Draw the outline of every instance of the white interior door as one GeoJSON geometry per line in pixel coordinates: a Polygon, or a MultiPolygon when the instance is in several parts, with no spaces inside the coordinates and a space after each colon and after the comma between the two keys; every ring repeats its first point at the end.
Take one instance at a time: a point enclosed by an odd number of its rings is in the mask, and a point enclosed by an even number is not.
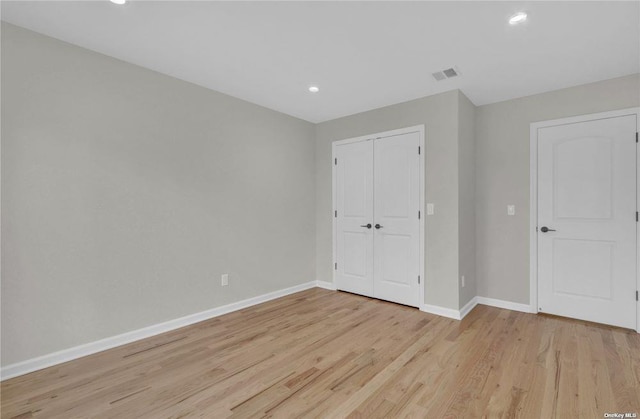
{"type": "Polygon", "coordinates": [[[337,146],[334,153],[337,159],[336,170],[336,284],[338,289],[372,297],[373,293],[373,182],[373,141],[361,141],[337,146]]]}
{"type": "Polygon", "coordinates": [[[636,139],[636,115],[631,115],[542,128],[538,129],[538,311],[629,328],[636,328],[636,139]]]}
{"type": "Polygon", "coordinates": [[[374,143],[374,290],[374,297],[416,307],[419,306],[420,232],[419,209],[420,211],[419,150],[420,133],[415,132],[376,139],[374,143]]]}

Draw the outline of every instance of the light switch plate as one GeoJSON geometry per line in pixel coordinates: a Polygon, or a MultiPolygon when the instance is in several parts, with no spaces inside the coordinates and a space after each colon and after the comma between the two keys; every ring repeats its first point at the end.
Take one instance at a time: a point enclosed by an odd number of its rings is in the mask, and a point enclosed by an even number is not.
{"type": "Polygon", "coordinates": [[[227,274],[222,274],[221,279],[221,285],[224,286],[228,286],[228,281],[229,275],[227,274]]]}
{"type": "Polygon", "coordinates": [[[507,214],[511,216],[515,215],[515,205],[507,205],[507,214]]]}
{"type": "Polygon", "coordinates": [[[432,203],[427,203],[427,215],[434,215],[434,204],[432,203]]]}

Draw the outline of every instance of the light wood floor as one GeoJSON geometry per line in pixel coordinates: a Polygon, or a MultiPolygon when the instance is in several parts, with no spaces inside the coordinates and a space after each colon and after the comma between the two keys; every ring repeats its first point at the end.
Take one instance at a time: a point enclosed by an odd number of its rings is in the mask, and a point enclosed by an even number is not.
{"type": "Polygon", "coordinates": [[[549,418],[603,418],[604,413],[640,412],[640,336],[634,332],[576,321],[478,306],[461,322],[438,317],[410,308],[340,292],[312,289],[198,324],[3,382],[1,388],[2,418],[21,417],[66,418],[297,417],[367,418],[382,417],[448,418],[500,417],[549,418]]]}

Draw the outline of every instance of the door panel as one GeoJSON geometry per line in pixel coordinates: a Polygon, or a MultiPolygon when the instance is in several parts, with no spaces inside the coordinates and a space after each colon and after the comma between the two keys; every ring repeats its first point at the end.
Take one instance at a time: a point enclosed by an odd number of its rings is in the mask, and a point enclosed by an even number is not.
{"type": "Polygon", "coordinates": [[[419,306],[419,220],[418,216],[419,206],[419,133],[412,133],[376,139],[374,143],[374,211],[375,223],[382,227],[374,230],[374,297],[413,306],[419,306]]]}
{"type": "Polygon", "coordinates": [[[369,262],[367,259],[367,250],[371,236],[363,231],[352,232],[348,231],[344,231],[343,235],[344,241],[343,245],[344,253],[343,263],[344,267],[343,271],[345,275],[355,276],[361,278],[367,277],[367,266],[369,262]]]}
{"type": "Polygon", "coordinates": [[[377,252],[382,259],[381,263],[382,267],[381,277],[381,281],[394,283],[405,286],[410,285],[408,259],[407,255],[411,255],[411,236],[398,234],[380,233],[379,235],[381,246],[380,252],[377,252]]]}
{"type": "Polygon", "coordinates": [[[543,312],[630,328],[636,327],[636,179],[636,116],[632,115],[538,129],[538,278],[539,310],[543,312]],[[543,226],[556,231],[541,232],[543,226]]]}
{"type": "Polygon", "coordinates": [[[344,144],[336,147],[336,157],[339,163],[336,167],[336,208],[337,212],[336,223],[336,254],[337,258],[336,285],[338,289],[373,297],[373,228],[369,229],[361,226],[373,223],[373,141],[364,141],[355,143],[344,144]]]}
{"type": "Polygon", "coordinates": [[[555,218],[578,219],[610,219],[613,189],[612,180],[612,161],[614,144],[612,138],[604,137],[591,137],[587,136],[582,138],[574,138],[558,141],[554,146],[554,158],[553,169],[556,173],[554,181],[554,192],[555,218]]]}
{"type": "Polygon", "coordinates": [[[612,296],[613,275],[613,257],[615,243],[606,241],[563,239],[554,239],[553,244],[553,281],[553,293],[577,296],[582,296],[599,299],[610,300],[612,296]]]}

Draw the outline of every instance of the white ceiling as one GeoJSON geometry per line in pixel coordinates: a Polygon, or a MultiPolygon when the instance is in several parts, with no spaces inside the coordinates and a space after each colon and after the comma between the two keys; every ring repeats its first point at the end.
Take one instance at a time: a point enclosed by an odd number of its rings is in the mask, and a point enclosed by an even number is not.
{"type": "Polygon", "coordinates": [[[458,88],[479,105],[640,72],[640,2],[482,2],[206,2],[130,0],[125,6],[117,6],[106,0],[66,2],[2,1],[2,19],[17,25],[313,122],[318,122],[458,88]],[[457,65],[462,74],[459,78],[436,82],[430,73],[457,65]],[[511,26],[506,22],[509,16],[521,9],[529,13],[529,20],[521,26],[511,26]],[[314,82],[321,88],[319,93],[311,95],[306,88],[314,82]]]}

